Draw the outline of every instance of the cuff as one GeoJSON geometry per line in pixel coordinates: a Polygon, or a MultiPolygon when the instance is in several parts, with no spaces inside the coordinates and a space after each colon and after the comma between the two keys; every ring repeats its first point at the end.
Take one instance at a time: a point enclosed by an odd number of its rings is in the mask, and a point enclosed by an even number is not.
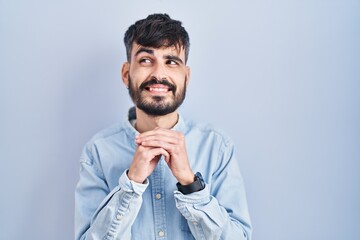
{"type": "Polygon", "coordinates": [[[205,184],[205,188],[202,190],[188,194],[184,194],[179,191],[178,190],[174,191],[174,196],[178,204],[195,204],[199,203],[206,202],[210,201],[210,193],[209,188],[207,184],[205,184]]]}
{"type": "Polygon", "coordinates": [[[127,173],[128,169],[126,169],[122,174],[119,179],[119,184],[120,188],[127,192],[134,192],[139,195],[142,195],[148,186],[149,184],[148,178],[143,184],[138,183],[133,181],[128,178],[127,173]]]}

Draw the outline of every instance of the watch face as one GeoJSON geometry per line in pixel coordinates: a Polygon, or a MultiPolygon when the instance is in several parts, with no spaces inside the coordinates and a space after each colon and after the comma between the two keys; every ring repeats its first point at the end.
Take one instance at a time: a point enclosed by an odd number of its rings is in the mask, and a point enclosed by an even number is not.
{"type": "Polygon", "coordinates": [[[194,175],[202,182],[203,185],[204,183],[204,181],[202,176],[200,172],[198,172],[194,175]]]}
{"type": "Polygon", "coordinates": [[[197,191],[203,190],[205,187],[205,183],[201,174],[202,173],[197,172],[195,175],[196,177],[196,181],[199,189],[197,191]]]}

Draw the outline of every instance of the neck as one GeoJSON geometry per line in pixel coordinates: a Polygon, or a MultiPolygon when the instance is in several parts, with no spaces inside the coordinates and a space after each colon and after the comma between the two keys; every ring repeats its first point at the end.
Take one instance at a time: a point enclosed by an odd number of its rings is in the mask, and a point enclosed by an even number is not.
{"type": "Polygon", "coordinates": [[[136,122],[135,127],[137,131],[141,133],[155,129],[157,127],[168,129],[170,129],[175,126],[178,120],[178,112],[176,111],[173,112],[163,116],[150,116],[145,113],[141,110],[137,108],[136,109],[136,122]]]}

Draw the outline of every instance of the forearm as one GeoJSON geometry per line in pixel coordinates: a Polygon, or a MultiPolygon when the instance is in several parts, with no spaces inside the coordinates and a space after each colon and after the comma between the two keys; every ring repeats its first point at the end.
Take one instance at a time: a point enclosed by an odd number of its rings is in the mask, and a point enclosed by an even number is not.
{"type": "Polygon", "coordinates": [[[186,218],[190,229],[195,239],[200,240],[200,239],[209,240],[227,239],[232,240],[246,240],[250,239],[247,233],[248,224],[246,220],[235,218],[228,213],[224,207],[220,206],[216,198],[210,195],[208,187],[205,187],[205,189],[201,191],[187,195],[184,195],[177,191],[175,191],[176,206],[184,217],[186,218]]]}
{"type": "MultiPolygon", "coordinates": [[[[80,216],[88,216],[90,215],[82,212],[81,208],[77,209],[78,215],[76,225],[77,236],[76,239],[88,240],[93,239],[131,239],[131,227],[135,220],[142,204],[142,194],[145,190],[148,184],[137,184],[129,180],[124,172],[119,180],[119,186],[115,188],[112,192],[108,194],[97,209],[92,215],[91,220],[85,218],[80,216]]],[[[91,195],[87,197],[91,198],[91,195]]],[[[84,197],[83,201],[86,201],[84,197]]]]}

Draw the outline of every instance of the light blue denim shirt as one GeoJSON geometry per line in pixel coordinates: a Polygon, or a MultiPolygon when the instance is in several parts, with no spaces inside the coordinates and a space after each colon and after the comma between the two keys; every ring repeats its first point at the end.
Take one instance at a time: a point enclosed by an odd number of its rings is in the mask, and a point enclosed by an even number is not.
{"type": "Polygon", "coordinates": [[[219,239],[234,240],[251,239],[251,227],[243,182],[240,171],[239,162],[235,156],[233,143],[226,135],[206,125],[200,125],[184,121],[180,116],[178,122],[173,130],[180,131],[185,135],[188,157],[193,171],[201,173],[206,184],[203,190],[186,195],[178,191],[176,186],[177,182],[164,160],[160,160],[157,167],[143,185],[129,180],[126,173],[131,163],[136,149],[135,136],[139,134],[133,126],[128,121],[106,129],[95,135],[85,147],[80,160],[80,178],[76,188],[75,197],[75,239],[93,239],[152,240],[156,239],[165,240],[202,239],[206,240],[219,239]]]}

